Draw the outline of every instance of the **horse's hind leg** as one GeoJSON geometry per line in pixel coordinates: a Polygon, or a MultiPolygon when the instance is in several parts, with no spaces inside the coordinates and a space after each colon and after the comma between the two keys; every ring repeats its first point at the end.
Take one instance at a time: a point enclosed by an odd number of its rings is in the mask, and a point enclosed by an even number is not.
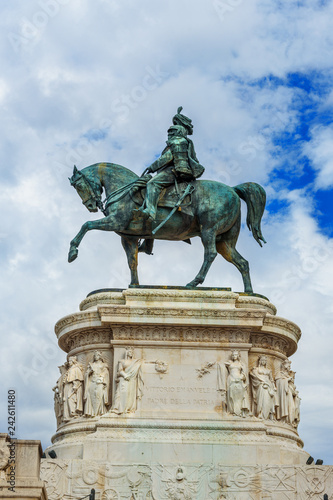
{"type": "Polygon", "coordinates": [[[122,236],[121,239],[122,245],[126,253],[127,259],[131,274],[131,285],[138,285],[139,283],[138,275],[137,271],[138,261],[138,242],[139,238],[135,237],[127,236],[122,236]]]}
{"type": "Polygon", "coordinates": [[[209,269],[217,254],[216,247],[216,229],[203,230],[201,234],[201,238],[204,248],[204,261],[202,266],[199,272],[195,278],[185,286],[189,287],[196,287],[198,284],[203,283],[209,269]]]}
{"type": "Polygon", "coordinates": [[[221,254],[227,261],[235,265],[240,272],[241,273],[244,285],[244,291],[247,293],[253,293],[249,270],[249,265],[248,261],[241,256],[235,247],[237,240],[239,231],[235,226],[227,232],[222,235],[219,235],[216,240],[216,246],[217,252],[221,254]]]}

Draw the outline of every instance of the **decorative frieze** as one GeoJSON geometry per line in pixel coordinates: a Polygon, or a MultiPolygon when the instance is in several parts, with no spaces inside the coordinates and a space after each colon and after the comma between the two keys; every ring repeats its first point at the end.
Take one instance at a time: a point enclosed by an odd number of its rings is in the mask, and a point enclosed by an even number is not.
{"type": "Polygon", "coordinates": [[[333,468],[329,466],[255,465],[224,466],[211,463],[195,464],[184,462],[173,463],[162,461],[150,463],[136,463],[132,465],[80,460],[74,461],[48,460],[42,460],[41,477],[45,482],[49,500],[70,500],[88,495],[93,487],[96,492],[96,497],[102,500],[139,499],[175,500],[180,498],[184,500],[249,500],[261,500],[265,498],[273,500],[309,500],[323,498],[326,493],[328,497],[333,489],[333,468]]]}
{"type": "Polygon", "coordinates": [[[217,343],[250,343],[250,332],[248,329],[232,328],[227,328],[223,327],[219,328],[189,327],[156,325],[135,326],[133,325],[113,325],[112,329],[113,335],[113,340],[132,341],[176,342],[188,342],[217,343]]]}
{"type": "Polygon", "coordinates": [[[289,353],[292,348],[292,344],[291,342],[280,337],[276,335],[272,335],[256,332],[251,334],[251,340],[252,348],[267,349],[273,351],[277,351],[285,356],[289,353]]]}
{"type": "Polygon", "coordinates": [[[108,328],[92,328],[88,329],[86,328],[79,331],[74,331],[69,333],[63,338],[61,338],[59,342],[61,347],[66,351],[64,352],[69,352],[80,347],[102,344],[109,344],[112,337],[112,331],[108,328]]]}

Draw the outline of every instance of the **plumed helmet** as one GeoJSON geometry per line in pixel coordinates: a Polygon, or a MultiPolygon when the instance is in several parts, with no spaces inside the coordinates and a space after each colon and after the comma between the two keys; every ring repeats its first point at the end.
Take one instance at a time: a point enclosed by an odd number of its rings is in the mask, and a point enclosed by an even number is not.
{"type": "Polygon", "coordinates": [[[182,106],[177,108],[177,114],[173,117],[173,121],[172,119],[174,125],[180,125],[186,129],[188,135],[192,135],[193,133],[193,129],[192,120],[185,116],[186,115],[181,114],[182,108],[183,110],[182,106]]]}
{"type": "Polygon", "coordinates": [[[172,132],[177,135],[182,135],[180,136],[186,137],[188,134],[188,132],[186,128],[180,125],[173,125],[169,127],[168,132],[168,133],[172,132]]]}

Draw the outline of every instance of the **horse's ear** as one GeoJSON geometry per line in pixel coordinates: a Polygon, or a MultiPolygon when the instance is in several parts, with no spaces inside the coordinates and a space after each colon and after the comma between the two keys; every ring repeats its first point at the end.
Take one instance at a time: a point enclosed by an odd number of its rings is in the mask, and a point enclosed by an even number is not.
{"type": "Polygon", "coordinates": [[[74,176],[78,171],[78,170],[76,166],[77,165],[74,165],[73,174],[74,176]]]}

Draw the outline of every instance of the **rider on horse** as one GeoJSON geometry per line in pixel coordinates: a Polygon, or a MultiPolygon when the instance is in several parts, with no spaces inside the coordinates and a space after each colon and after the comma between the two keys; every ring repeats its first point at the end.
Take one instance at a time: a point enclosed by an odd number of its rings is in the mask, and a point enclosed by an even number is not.
{"type": "Polygon", "coordinates": [[[147,182],[146,191],[145,202],[139,210],[150,220],[155,220],[157,207],[159,196],[162,190],[167,187],[174,184],[178,181],[182,182],[194,180],[202,175],[204,168],[197,159],[193,143],[187,136],[192,135],[193,131],[192,120],[181,114],[182,107],[178,107],[177,113],[173,118],[173,125],[168,130],[168,136],[167,145],[158,159],[146,169],[144,173],[158,173],[147,182]]]}

